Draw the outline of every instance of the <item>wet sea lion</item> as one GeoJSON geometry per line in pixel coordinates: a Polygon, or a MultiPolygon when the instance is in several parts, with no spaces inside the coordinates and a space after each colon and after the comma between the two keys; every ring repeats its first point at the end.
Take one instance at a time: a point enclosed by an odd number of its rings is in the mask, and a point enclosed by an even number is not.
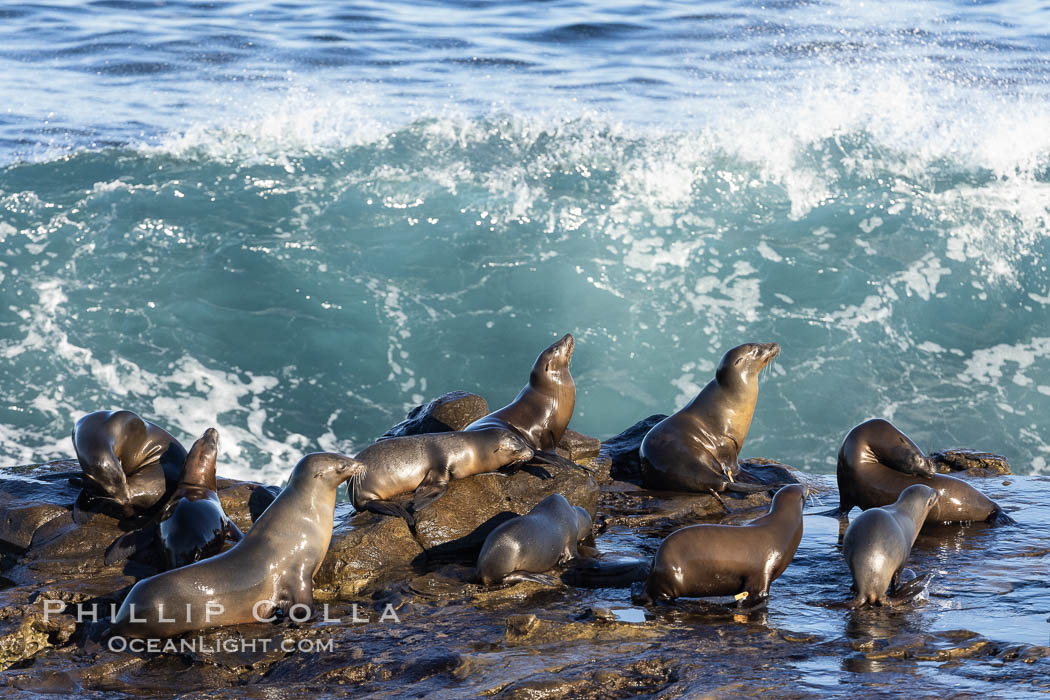
{"type": "Polygon", "coordinates": [[[573,462],[559,456],[555,451],[565,432],[572,416],[575,404],[576,390],[569,368],[574,348],[574,339],[571,334],[567,334],[542,352],[537,359],[530,374],[529,382],[511,403],[471,423],[463,430],[473,431],[491,428],[500,428],[509,430],[523,437],[536,452],[535,456],[542,461],[581,468],[573,462]]]}
{"type": "Polygon", "coordinates": [[[466,432],[445,432],[384,439],[370,446],[354,457],[366,465],[365,471],[352,478],[348,485],[350,500],[358,511],[369,510],[377,513],[403,517],[410,527],[414,526],[414,514],[444,494],[451,479],[459,479],[476,474],[495,471],[504,466],[520,464],[532,459],[534,451],[520,435],[503,428],[484,428],[466,432]],[[407,508],[389,499],[414,491],[414,496],[407,508]]]}
{"type": "Polygon", "coordinates": [[[774,497],[767,514],[744,525],[697,524],[675,531],[662,542],[653,560],[643,593],[636,602],[673,601],[679,597],[737,596],[738,604],[749,607],[762,603],[768,596],[770,584],[783,573],[793,558],[803,534],[803,511],[807,490],[797,483],[781,488],[774,497]]]}
{"type": "Polygon", "coordinates": [[[279,610],[287,614],[293,606],[313,607],[312,578],[320,567],[331,541],[337,487],[365,469],[365,464],[336,453],[315,453],[304,457],[294,468],[287,485],[238,544],[216,556],[139,581],[130,591],[111,623],[110,633],[127,637],[169,637],[195,630],[265,620],[279,610]]]}
{"type": "Polygon", "coordinates": [[[162,559],[167,569],[174,569],[214,555],[220,552],[227,538],[235,542],[242,540],[242,531],[226,516],[216,491],[216,462],[218,450],[218,431],[211,427],[193,445],[183,467],[179,483],[174,493],[150,525],[120,537],[106,550],[105,561],[107,565],[126,558],[138,551],[158,542],[162,559]]]}
{"type": "Polygon", "coordinates": [[[180,478],[182,467],[187,455],[185,448],[167,431],[147,421],[130,411],[95,411],[78,420],[72,432],[74,449],[83,472],[82,484],[86,495],[101,501],[114,503],[125,518],[150,509],[172,493],[180,478]]]}
{"type": "Polygon", "coordinates": [[[489,534],[482,547],[477,564],[477,576],[480,583],[487,585],[498,582],[528,580],[550,583],[547,578],[537,575],[579,556],[578,543],[591,535],[592,524],[590,514],[581,507],[571,505],[561,494],[555,493],[543,499],[526,514],[502,523],[489,534]]]}
{"type": "Polygon", "coordinates": [[[909,438],[889,422],[882,419],[872,419],[856,426],[847,435],[838,453],[837,478],[840,500],[839,508],[822,514],[843,517],[856,505],[863,510],[893,504],[905,489],[914,484],[924,484],[938,492],[939,498],[926,519],[931,522],[960,522],[983,521],[1009,524],[1014,522],[998,505],[963,480],[949,476],[937,474],[931,462],[909,438]]]}
{"type": "Polygon", "coordinates": [[[893,596],[898,593],[901,572],[910,554],[912,546],[930,511],[939,499],[938,493],[927,485],[916,484],[906,488],[894,504],[866,510],[849,525],[843,538],[842,551],[853,577],[855,597],[850,607],[869,605],[893,605],[903,602],[901,598],[887,598],[887,588],[893,596]]]}
{"type": "Polygon", "coordinates": [[[651,488],[712,494],[726,508],[720,492],[751,493],[770,490],[771,486],[739,483],[733,480],[738,470],[738,457],[751,423],[757,399],[759,373],[779,354],[780,348],[777,343],[749,343],[731,349],[722,357],[714,377],[695,398],[679,411],[656,424],[643,438],[640,448],[641,465],[644,485],[651,488]]]}

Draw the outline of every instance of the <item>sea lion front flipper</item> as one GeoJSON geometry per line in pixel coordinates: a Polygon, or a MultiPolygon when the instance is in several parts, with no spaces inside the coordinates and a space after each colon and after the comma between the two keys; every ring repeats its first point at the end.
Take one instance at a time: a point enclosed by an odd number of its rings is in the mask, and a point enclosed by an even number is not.
{"type": "Polygon", "coordinates": [[[840,506],[830,510],[812,514],[814,515],[832,517],[841,519],[848,517],[848,510],[845,510],[840,506]]]}
{"type": "Polygon", "coordinates": [[[998,525],[1016,525],[1018,522],[1008,515],[1001,507],[996,504],[995,512],[989,517],[988,522],[998,525]]]}
{"type": "Polygon", "coordinates": [[[767,492],[779,489],[787,484],[752,484],[735,481],[730,481],[725,484],[724,490],[729,492],[746,494],[767,492]]]}
{"type": "Polygon", "coordinates": [[[403,518],[410,528],[414,528],[415,524],[414,516],[401,505],[392,501],[372,500],[361,503],[359,510],[367,510],[381,515],[385,515],[403,518]]]}
{"type": "Polygon", "coordinates": [[[536,450],[533,457],[533,461],[544,464],[548,464],[570,468],[575,468],[580,469],[589,474],[593,474],[593,469],[584,466],[566,458],[553,451],[536,450]]]}
{"type": "Polygon", "coordinates": [[[892,594],[887,597],[887,603],[891,605],[896,605],[908,602],[922,594],[932,577],[932,574],[926,573],[901,583],[899,582],[891,588],[892,594]]]}
{"type": "Polygon", "coordinates": [[[133,555],[146,549],[154,542],[156,535],[156,527],[151,525],[145,528],[127,533],[115,539],[107,549],[104,556],[104,564],[108,566],[114,563],[125,560],[133,555]]]}
{"type": "Polygon", "coordinates": [[[450,474],[448,469],[431,469],[414,492],[413,498],[408,505],[411,512],[416,513],[443,495],[447,490],[449,484],[450,474]]]}
{"type": "Polygon", "coordinates": [[[546,574],[539,574],[530,572],[516,571],[510,573],[502,579],[502,583],[515,583],[529,581],[552,587],[557,587],[560,583],[553,577],[546,574]]]}

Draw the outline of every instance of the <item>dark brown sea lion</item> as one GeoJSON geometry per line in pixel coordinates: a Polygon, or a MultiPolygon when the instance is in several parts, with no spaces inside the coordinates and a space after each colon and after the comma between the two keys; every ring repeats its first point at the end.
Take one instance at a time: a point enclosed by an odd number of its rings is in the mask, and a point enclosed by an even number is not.
{"type": "Polygon", "coordinates": [[[924,484],[938,492],[938,500],[926,519],[930,522],[960,522],[983,521],[1009,524],[1014,522],[998,505],[963,480],[936,473],[933,464],[908,437],[885,419],[872,419],[856,426],[847,435],[838,453],[837,476],[840,499],[839,508],[822,514],[843,517],[856,505],[863,510],[893,504],[906,488],[915,484],[924,484]]]}
{"type": "Polygon", "coordinates": [[[320,567],[331,541],[337,486],[363,471],[366,465],[348,457],[332,453],[316,453],[304,457],[294,468],[287,485],[238,544],[216,556],[139,581],[131,590],[112,621],[109,633],[126,637],[170,637],[190,631],[263,620],[272,616],[276,610],[303,617],[313,604],[312,578],[320,567]]]}
{"type": "Polygon", "coordinates": [[[855,597],[850,607],[870,605],[895,605],[904,601],[897,597],[901,574],[915,540],[925,521],[928,514],[938,501],[938,493],[927,485],[915,484],[905,489],[894,504],[867,510],[849,525],[843,538],[842,550],[853,577],[855,597]],[[890,588],[892,598],[886,595],[890,588]]]}
{"type": "Polygon", "coordinates": [[[534,451],[520,435],[503,428],[485,428],[466,432],[449,432],[390,438],[374,443],[354,457],[366,465],[365,471],[352,478],[348,485],[350,500],[358,511],[368,510],[383,514],[403,517],[410,526],[414,526],[414,514],[444,494],[451,479],[460,479],[476,474],[491,472],[509,465],[521,464],[533,458],[534,451]],[[389,499],[414,491],[414,498],[407,508],[389,499]]]}
{"type": "Polygon", "coordinates": [[[74,449],[84,474],[83,485],[85,493],[100,501],[114,503],[125,518],[149,510],[173,493],[179,479],[187,454],[185,449],[170,433],[129,411],[96,411],[83,417],[77,422],[72,434],[74,449]]]}
{"type": "Polygon", "coordinates": [[[105,561],[107,565],[121,560],[154,543],[158,543],[165,568],[174,569],[214,555],[220,552],[227,538],[234,542],[242,540],[242,531],[226,516],[216,491],[216,462],[218,451],[218,431],[210,427],[193,445],[183,467],[181,478],[175,492],[150,525],[120,537],[106,550],[105,561]]]}
{"type": "Polygon", "coordinates": [[[713,494],[726,507],[719,494],[724,491],[750,493],[770,490],[770,486],[745,484],[733,481],[738,469],[738,457],[751,423],[757,399],[759,373],[779,354],[780,348],[777,343],[749,343],[731,349],[721,359],[714,378],[681,410],[658,423],[643,438],[640,448],[643,483],[650,488],[713,494]]]}
{"type": "Polygon", "coordinates": [[[663,541],[654,557],[643,595],[637,597],[637,602],[672,601],[680,597],[736,596],[739,604],[749,607],[762,603],[768,596],[770,584],[783,573],[793,558],[803,534],[803,512],[806,496],[806,489],[797,483],[781,488],[774,497],[768,513],[744,525],[699,524],[680,529],[670,535],[663,541]]]}
{"type": "Polygon", "coordinates": [[[578,506],[573,506],[560,494],[555,493],[545,498],[526,514],[507,521],[495,528],[486,538],[478,559],[477,576],[480,583],[487,585],[502,581],[531,580],[550,583],[548,579],[537,575],[579,556],[578,543],[591,535],[592,524],[589,512],[578,506]]]}
{"type": "Polygon", "coordinates": [[[491,428],[500,428],[512,431],[524,438],[535,451],[540,460],[574,467],[579,466],[560,457],[555,451],[567,428],[574,410],[576,391],[569,369],[574,347],[574,339],[571,334],[567,334],[542,352],[534,364],[528,383],[511,403],[477,420],[466,427],[465,432],[491,428]]]}

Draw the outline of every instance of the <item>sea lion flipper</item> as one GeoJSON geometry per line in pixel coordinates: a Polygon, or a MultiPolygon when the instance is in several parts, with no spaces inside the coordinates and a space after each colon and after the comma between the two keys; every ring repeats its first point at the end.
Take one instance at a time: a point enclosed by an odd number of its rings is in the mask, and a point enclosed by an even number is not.
{"type": "Polygon", "coordinates": [[[373,512],[377,514],[403,518],[408,523],[410,528],[414,528],[415,522],[414,516],[402,506],[396,502],[390,501],[373,500],[360,503],[360,510],[365,510],[373,512]]]}
{"type": "Polygon", "coordinates": [[[104,556],[104,564],[108,566],[114,563],[125,560],[152,545],[156,534],[156,528],[152,526],[127,533],[115,539],[107,549],[104,556]]]}
{"type": "Polygon", "coordinates": [[[931,573],[925,573],[907,581],[898,584],[892,588],[892,594],[887,597],[887,602],[892,605],[896,605],[908,602],[920,595],[925,589],[932,577],[931,573]]]}
{"type": "Polygon", "coordinates": [[[239,528],[233,521],[228,519],[227,521],[225,534],[228,539],[233,542],[240,542],[244,536],[242,532],[239,528]]]}
{"type": "Polygon", "coordinates": [[[580,469],[589,474],[593,473],[592,469],[561,456],[553,451],[535,450],[533,460],[540,463],[572,468],[580,469]]]}
{"type": "Polygon", "coordinates": [[[1016,525],[1018,522],[1008,515],[1000,506],[996,505],[995,511],[989,519],[989,522],[999,525],[1016,525]]]}
{"type": "Polygon", "coordinates": [[[448,469],[431,469],[415,491],[409,506],[409,510],[414,513],[418,512],[425,507],[442,496],[447,491],[450,475],[448,469]]]}
{"type": "Polygon", "coordinates": [[[549,575],[520,571],[516,571],[510,573],[502,579],[502,583],[513,583],[529,581],[552,587],[556,587],[560,584],[555,578],[549,575]]]}
{"type": "Polygon", "coordinates": [[[848,517],[848,511],[843,509],[841,506],[829,510],[813,514],[815,515],[838,518],[840,519],[848,517]]]}

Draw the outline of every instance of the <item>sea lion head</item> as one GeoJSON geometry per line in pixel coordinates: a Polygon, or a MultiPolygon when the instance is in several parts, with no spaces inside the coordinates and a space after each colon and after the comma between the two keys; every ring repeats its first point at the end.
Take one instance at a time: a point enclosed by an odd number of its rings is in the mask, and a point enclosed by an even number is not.
{"type": "Polygon", "coordinates": [[[193,445],[184,463],[180,483],[202,486],[215,491],[215,477],[219,435],[215,428],[208,428],[202,436],[193,445]]]}
{"type": "Polygon", "coordinates": [[[915,443],[902,432],[886,420],[886,424],[892,431],[892,437],[888,440],[889,444],[880,445],[878,451],[881,462],[900,472],[925,478],[932,478],[936,472],[934,464],[918,447],[915,443]]]}
{"type": "Polygon", "coordinates": [[[314,479],[320,480],[333,488],[365,471],[366,465],[362,462],[350,457],[337,453],[314,453],[304,456],[297,465],[295,471],[304,473],[314,479]]]}
{"type": "Polygon", "coordinates": [[[780,345],[774,341],[769,343],[748,343],[732,348],[722,358],[716,371],[716,377],[722,385],[742,383],[748,384],[757,378],[759,372],[765,368],[780,352],[780,345]]]}
{"type": "Polygon", "coordinates": [[[80,460],[86,483],[90,485],[89,491],[97,492],[102,500],[110,500],[122,507],[128,506],[131,500],[131,496],[121,464],[114,454],[108,452],[92,459],[90,468],[83,467],[85,460],[80,460]]]}
{"type": "Polygon", "coordinates": [[[495,451],[496,454],[506,458],[506,464],[521,464],[527,462],[533,458],[534,454],[534,449],[520,436],[508,430],[496,429],[499,433],[497,440],[495,451]]]}
{"type": "Polygon", "coordinates": [[[923,484],[913,484],[902,491],[898,500],[914,507],[923,514],[923,521],[925,516],[939,501],[939,493],[934,489],[923,484]]]}
{"type": "Polygon", "coordinates": [[[806,500],[808,496],[808,488],[800,484],[789,484],[779,489],[773,497],[770,508],[770,512],[774,512],[781,508],[787,507],[791,505],[796,505],[800,512],[804,508],[806,500]]]}
{"type": "Polygon", "coordinates": [[[539,355],[534,366],[533,374],[539,373],[544,374],[567,370],[574,350],[574,337],[568,333],[551,345],[539,355]]]}

